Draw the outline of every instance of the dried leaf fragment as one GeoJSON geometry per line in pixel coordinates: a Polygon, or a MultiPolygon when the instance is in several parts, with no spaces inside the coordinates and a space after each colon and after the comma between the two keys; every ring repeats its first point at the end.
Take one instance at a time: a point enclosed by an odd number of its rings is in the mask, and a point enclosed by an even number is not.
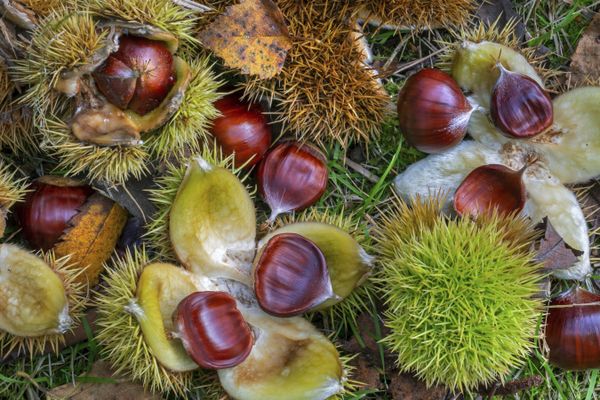
{"type": "Polygon", "coordinates": [[[131,382],[119,376],[116,376],[107,363],[102,361],[98,361],[93,364],[92,370],[85,377],[96,378],[95,381],[72,384],[70,383],[54,388],[47,393],[48,399],[52,399],[95,400],[128,399],[131,400],[158,400],[163,398],[145,391],[142,385],[131,382]]]}
{"type": "Polygon", "coordinates": [[[600,79],[599,71],[600,65],[600,14],[597,14],[592,20],[584,33],[578,43],[575,51],[571,58],[570,68],[572,73],[572,79],[575,84],[585,84],[600,79]]]}
{"type": "Polygon", "coordinates": [[[570,247],[556,231],[546,217],[543,222],[545,226],[545,233],[544,238],[541,239],[537,252],[536,261],[541,262],[544,264],[545,269],[552,271],[553,270],[569,268],[578,261],[578,257],[584,253],[570,247]]]}
{"type": "Polygon", "coordinates": [[[200,32],[199,37],[203,44],[224,60],[226,65],[233,68],[239,68],[243,74],[257,75],[262,79],[272,78],[281,71],[288,51],[291,47],[291,42],[282,12],[272,0],[242,0],[239,4],[227,7],[225,12],[204,30],[200,32]]]}

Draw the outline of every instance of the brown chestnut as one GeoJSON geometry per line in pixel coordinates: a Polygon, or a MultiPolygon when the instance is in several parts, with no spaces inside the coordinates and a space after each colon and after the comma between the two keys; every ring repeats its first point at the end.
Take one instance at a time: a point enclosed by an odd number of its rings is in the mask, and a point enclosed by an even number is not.
{"type": "Polygon", "coordinates": [[[56,244],[67,228],[69,222],[93,193],[93,188],[71,179],[54,176],[45,176],[34,181],[30,187],[31,191],[27,195],[24,201],[17,209],[17,215],[24,237],[31,246],[36,249],[49,250],[56,244]]]}
{"type": "Polygon", "coordinates": [[[325,192],[328,178],[328,171],[324,154],[311,145],[292,141],[288,141],[280,144],[270,151],[260,164],[257,173],[257,181],[259,192],[271,209],[271,222],[281,213],[301,210],[315,204],[325,192]]]}
{"type": "Polygon", "coordinates": [[[26,240],[34,249],[53,250],[57,257],[70,256],[69,261],[75,266],[84,269],[84,273],[77,276],[76,281],[88,285],[95,285],[103,268],[103,264],[111,255],[127,219],[127,211],[112,200],[97,193],[90,187],[72,179],[55,176],[44,176],[33,182],[25,199],[17,208],[17,217],[26,240]]]}
{"type": "Polygon", "coordinates": [[[438,69],[426,68],[416,73],[408,79],[399,94],[397,107],[400,129],[409,144],[426,153],[437,153],[442,152],[454,146],[462,141],[466,134],[469,119],[474,109],[462,92],[459,86],[450,75],[438,69]]]}
{"type": "Polygon", "coordinates": [[[545,333],[546,342],[549,348],[549,361],[554,365],[567,370],[582,370],[600,367],[600,296],[581,288],[576,287],[554,298],[551,302],[547,318],[545,333]]]}
{"type": "Polygon", "coordinates": [[[502,64],[498,64],[500,75],[492,91],[490,110],[492,120],[505,136],[516,138],[529,138],[541,133],[550,127],[553,122],[553,105],[549,95],[535,80],[528,76],[507,70],[502,64]]]}
{"type": "Polygon", "coordinates": [[[302,314],[335,297],[325,258],[321,251],[313,242],[302,236],[294,233],[282,233],[272,237],[263,248],[257,259],[254,268],[254,287],[256,296],[261,308],[270,314],[280,317],[288,317],[302,314]]]}
{"type": "Polygon", "coordinates": [[[235,154],[235,164],[238,168],[244,164],[248,167],[257,164],[264,156],[271,144],[271,130],[260,106],[256,104],[251,104],[241,101],[237,95],[230,94],[215,102],[215,106],[222,115],[213,121],[211,132],[227,155],[235,154]]]}
{"type": "Polygon", "coordinates": [[[457,189],[454,196],[454,208],[461,217],[466,215],[475,216],[492,213],[495,209],[501,216],[519,212],[524,208],[526,198],[526,190],[521,178],[526,168],[516,171],[499,164],[490,164],[476,168],[466,177],[457,189]]]}
{"type": "Polygon", "coordinates": [[[196,292],[189,295],[180,302],[173,316],[174,325],[177,330],[176,334],[181,340],[188,354],[199,366],[209,369],[220,369],[233,367],[244,361],[250,353],[254,342],[253,333],[237,307],[236,300],[226,292],[208,292],[196,292]]]}
{"type": "Polygon", "coordinates": [[[92,73],[99,91],[105,96],[110,103],[122,109],[129,109],[141,115],[145,115],[160,105],[175,83],[175,74],[173,64],[173,57],[166,44],[160,41],[134,36],[124,35],[119,38],[119,47],[117,51],[109,56],[107,60],[97,69],[92,73]]]}

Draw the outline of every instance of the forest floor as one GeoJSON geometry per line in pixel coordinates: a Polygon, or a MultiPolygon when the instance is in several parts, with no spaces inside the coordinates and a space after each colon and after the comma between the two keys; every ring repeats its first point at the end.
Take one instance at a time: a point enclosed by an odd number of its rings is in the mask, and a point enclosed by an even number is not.
{"type": "MultiPolygon", "coordinates": [[[[380,399],[435,400],[469,398],[544,399],[587,400],[600,398],[599,370],[580,372],[566,372],[555,369],[546,362],[541,350],[536,350],[524,365],[513,371],[506,379],[507,385],[468,396],[451,394],[442,388],[427,388],[412,376],[398,373],[394,365],[394,359],[378,341],[385,334],[377,304],[373,304],[372,309],[347,324],[346,329],[337,333],[342,350],[359,354],[352,362],[356,366],[354,379],[367,384],[345,399],[380,399]],[[506,391],[508,396],[500,397],[506,391]]],[[[380,138],[366,147],[357,146],[345,152],[339,147],[328,148],[330,184],[327,192],[316,208],[343,209],[352,210],[368,219],[377,214],[378,207],[390,196],[392,179],[409,165],[424,156],[403,142],[395,120],[390,120],[382,128],[380,138]]],[[[596,12],[600,11],[600,0],[491,0],[477,12],[473,19],[499,20],[501,25],[515,17],[524,45],[538,47],[544,56],[547,67],[568,73],[572,56],[596,12]]],[[[105,377],[97,371],[100,349],[89,324],[84,324],[85,340],[64,349],[57,355],[47,355],[29,359],[20,359],[0,366],[0,398],[29,399],[44,398],[51,389],[70,383],[113,383],[112,379],[105,377]]],[[[395,96],[405,79],[417,69],[436,65],[442,42],[449,37],[449,33],[441,30],[391,32],[382,30],[369,33],[368,38],[374,49],[376,64],[387,77],[383,82],[391,95],[395,96]]],[[[600,20],[595,18],[596,32],[600,31],[600,20]]]]}

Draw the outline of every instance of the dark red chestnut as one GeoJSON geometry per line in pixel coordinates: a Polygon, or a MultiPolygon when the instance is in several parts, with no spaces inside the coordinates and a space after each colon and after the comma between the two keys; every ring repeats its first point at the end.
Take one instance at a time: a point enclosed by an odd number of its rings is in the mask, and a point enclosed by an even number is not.
{"type": "Polygon", "coordinates": [[[301,210],[315,204],[325,192],[328,178],[328,173],[325,156],[313,146],[292,141],[288,141],[280,144],[270,151],[260,164],[257,173],[257,180],[259,192],[272,211],[270,221],[274,220],[281,213],[301,210]]]}
{"type": "Polygon", "coordinates": [[[79,209],[93,193],[92,187],[67,178],[48,176],[37,179],[32,184],[24,202],[17,209],[17,216],[25,238],[33,248],[48,251],[56,244],[67,228],[70,220],[79,213],[79,209]]]}
{"type": "Polygon", "coordinates": [[[526,190],[521,178],[526,168],[516,171],[499,164],[489,164],[477,168],[468,175],[457,189],[454,196],[454,207],[458,214],[462,216],[468,215],[473,216],[490,213],[494,210],[503,215],[519,212],[523,209],[526,199],[526,190]]]}
{"type": "Polygon", "coordinates": [[[551,301],[546,323],[545,338],[550,351],[549,358],[550,363],[564,369],[571,370],[582,370],[600,367],[600,296],[581,288],[577,287],[558,296],[551,301]]]}
{"type": "Polygon", "coordinates": [[[491,117],[494,123],[502,132],[506,136],[514,138],[529,138],[541,133],[551,126],[553,122],[553,105],[549,95],[536,81],[525,75],[507,70],[502,64],[498,64],[500,75],[493,89],[490,108],[491,117]]]}
{"type": "Polygon", "coordinates": [[[325,301],[335,297],[324,256],[320,249],[311,241],[300,235],[292,233],[284,233],[273,236],[262,249],[254,266],[254,287],[256,296],[261,308],[270,314],[280,317],[289,317],[302,314],[316,307],[325,301]]]}
{"type": "Polygon", "coordinates": [[[245,164],[249,167],[258,163],[267,151],[271,143],[271,129],[259,105],[242,102],[238,96],[231,94],[215,102],[215,107],[223,114],[214,120],[211,132],[228,156],[235,153],[235,165],[239,167],[245,164]]]}
{"type": "Polygon", "coordinates": [[[136,36],[124,35],[120,37],[118,51],[110,55],[106,61],[93,74],[98,89],[107,99],[112,104],[122,109],[130,109],[140,115],[144,115],[156,108],[165,98],[175,83],[175,77],[173,65],[173,57],[165,43],[136,36]]]}
{"type": "Polygon", "coordinates": [[[407,81],[399,94],[397,107],[400,129],[408,142],[419,150],[428,153],[439,153],[460,143],[466,134],[469,119],[474,109],[469,103],[458,85],[451,76],[440,70],[436,69],[426,68],[411,76],[407,81]]]}
{"type": "Polygon", "coordinates": [[[195,292],[184,298],[179,304],[173,316],[174,323],[177,333],[190,357],[200,366],[207,369],[220,369],[233,367],[243,362],[251,351],[254,341],[252,332],[238,308],[235,299],[226,292],[195,292]]]}

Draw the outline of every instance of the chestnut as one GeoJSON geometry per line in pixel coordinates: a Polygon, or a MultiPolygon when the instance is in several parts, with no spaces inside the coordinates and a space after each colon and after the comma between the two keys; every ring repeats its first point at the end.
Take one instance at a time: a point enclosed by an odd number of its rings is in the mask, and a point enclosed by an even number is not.
{"type": "Polygon", "coordinates": [[[500,75],[492,91],[490,110],[491,119],[505,136],[515,138],[528,138],[538,135],[550,127],[553,122],[553,105],[549,95],[535,80],[526,75],[507,70],[503,65],[499,63],[500,75]]]}
{"type": "Polygon", "coordinates": [[[249,167],[258,163],[264,156],[271,144],[271,130],[260,106],[256,104],[251,104],[244,102],[236,95],[230,94],[218,100],[213,104],[222,115],[213,121],[211,132],[227,155],[234,154],[236,168],[244,165],[249,167]]]}
{"type": "Polygon", "coordinates": [[[454,197],[454,207],[457,213],[462,216],[468,215],[475,216],[493,212],[494,210],[503,215],[520,212],[524,207],[526,199],[526,190],[521,178],[526,168],[516,171],[499,164],[489,164],[477,168],[467,175],[456,191],[454,197]]]}
{"type": "Polygon", "coordinates": [[[173,64],[173,56],[164,42],[131,35],[124,35],[119,38],[119,47],[117,51],[111,54],[103,64],[92,73],[98,89],[110,103],[124,110],[129,109],[141,115],[145,115],[159,106],[174,85],[175,81],[175,74],[173,64]]]}
{"type": "Polygon", "coordinates": [[[567,370],[582,370],[600,367],[600,296],[579,287],[575,287],[556,297],[551,301],[546,322],[545,337],[549,350],[549,361],[554,365],[567,370]]]}
{"type": "Polygon", "coordinates": [[[469,120],[474,109],[462,92],[459,86],[450,75],[438,69],[426,68],[411,76],[406,82],[399,94],[397,107],[400,130],[409,144],[426,153],[437,153],[442,152],[456,145],[465,137],[469,120]]]}
{"type": "Polygon", "coordinates": [[[17,218],[23,232],[23,236],[32,248],[46,251],[52,249],[57,257],[71,256],[70,261],[73,265],[85,269],[85,273],[78,275],[76,281],[93,286],[97,281],[104,263],[112,253],[127,219],[127,212],[112,200],[97,193],[89,186],[71,179],[57,176],[44,176],[34,181],[30,187],[31,190],[17,208],[17,218]]]}
{"type": "Polygon", "coordinates": [[[257,300],[262,309],[268,313],[280,317],[290,317],[304,313],[335,297],[325,258],[321,250],[310,240],[298,234],[292,233],[283,233],[273,236],[261,250],[254,267],[254,288],[257,300]]]}
{"type": "Polygon", "coordinates": [[[34,181],[30,187],[31,191],[26,196],[23,203],[17,208],[17,215],[24,237],[33,248],[48,251],[56,244],[67,228],[70,220],[78,213],[80,208],[94,192],[90,186],[71,179],[54,176],[45,176],[34,181]]]}
{"type": "Polygon", "coordinates": [[[328,175],[325,155],[310,144],[305,144],[293,141],[287,141],[278,145],[270,151],[260,164],[257,173],[257,181],[259,192],[271,209],[270,221],[274,221],[278,215],[285,212],[302,210],[316,203],[326,190],[328,175]]]}
{"type": "Polygon", "coordinates": [[[174,323],[177,333],[190,357],[200,366],[207,369],[220,369],[233,367],[244,361],[249,355],[254,343],[252,331],[237,308],[235,299],[227,293],[206,291],[193,293],[184,298],[179,304],[173,316],[174,323]]]}

